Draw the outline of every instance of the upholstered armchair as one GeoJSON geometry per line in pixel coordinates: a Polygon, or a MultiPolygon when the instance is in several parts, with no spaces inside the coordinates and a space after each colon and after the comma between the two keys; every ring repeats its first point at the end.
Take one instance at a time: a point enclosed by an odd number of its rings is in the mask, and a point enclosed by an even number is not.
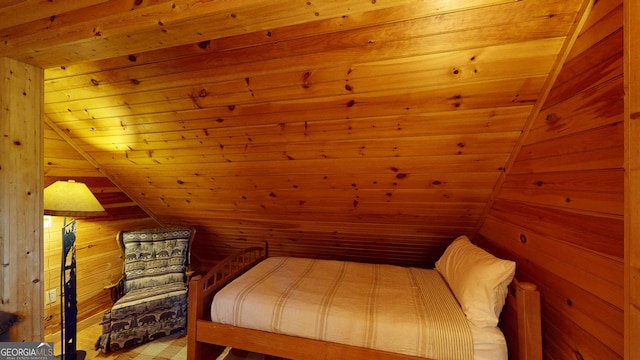
{"type": "Polygon", "coordinates": [[[180,334],[186,332],[187,306],[187,289],[191,246],[195,233],[195,228],[175,227],[173,228],[158,228],[135,231],[121,231],[117,236],[117,241],[123,253],[124,264],[122,277],[118,283],[107,286],[114,301],[112,308],[104,314],[102,322],[103,332],[95,346],[104,353],[147,342],[167,335],[180,334]]]}

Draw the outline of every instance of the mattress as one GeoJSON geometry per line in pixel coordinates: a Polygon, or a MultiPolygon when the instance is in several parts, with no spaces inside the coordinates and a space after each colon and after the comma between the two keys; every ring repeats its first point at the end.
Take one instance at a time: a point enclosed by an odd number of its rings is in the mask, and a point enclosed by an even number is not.
{"type": "Polygon", "coordinates": [[[411,355],[439,359],[506,359],[506,348],[504,337],[498,328],[478,329],[469,324],[455,298],[438,272],[434,270],[385,265],[298,258],[274,257],[263,261],[219,291],[211,304],[211,321],[242,327],[411,355]]]}

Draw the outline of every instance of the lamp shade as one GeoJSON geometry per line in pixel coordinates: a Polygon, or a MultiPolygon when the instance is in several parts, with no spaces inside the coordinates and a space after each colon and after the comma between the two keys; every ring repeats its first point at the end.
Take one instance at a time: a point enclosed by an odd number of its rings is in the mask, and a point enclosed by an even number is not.
{"type": "Polygon", "coordinates": [[[84,183],[68,180],[70,181],[57,181],[44,189],[44,215],[78,217],[85,217],[106,216],[107,214],[103,207],[84,183]]]}

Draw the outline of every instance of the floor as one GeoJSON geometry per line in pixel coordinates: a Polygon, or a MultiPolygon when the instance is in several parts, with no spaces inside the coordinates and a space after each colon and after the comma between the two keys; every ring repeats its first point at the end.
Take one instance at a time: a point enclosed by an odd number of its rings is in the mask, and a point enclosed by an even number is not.
{"type": "MultiPolygon", "coordinates": [[[[76,341],[76,350],[85,352],[84,360],[113,360],[117,359],[124,360],[135,358],[149,360],[182,360],[186,359],[186,337],[182,336],[178,338],[174,336],[169,336],[147,344],[133,348],[119,350],[105,354],[94,349],[95,344],[102,332],[102,327],[100,323],[103,314],[99,314],[94,317],[86,320],[78,324],[78,329],[76,341]]],[[[58,355],[62,352],[60,345],[62,341],[59,332],[57,333],[45,336],[45,341],[54,343],[54,354],[58,355]]]]}
{"type": "MultiPolygon", "coordinates": [[[[78,327],[82,329],[77,332],[76,349],[81,350],[86,352],[85,360],[95,359],[106,360],[113,360],[126,351],[124,350],[112,353],[106,354],[96,350],[94,348],[96,341],[100,335],[102,330],[101,326],[99,324],[99,318],[90,320],[91,325],[78,327]]],[[[60,333],[54,333],[56,334],[49,335],[45,337],[45,341],[50,342],[54,342],[54,354],[61,354],[61,348],[60,346],[61,342],[60,333]]]]}

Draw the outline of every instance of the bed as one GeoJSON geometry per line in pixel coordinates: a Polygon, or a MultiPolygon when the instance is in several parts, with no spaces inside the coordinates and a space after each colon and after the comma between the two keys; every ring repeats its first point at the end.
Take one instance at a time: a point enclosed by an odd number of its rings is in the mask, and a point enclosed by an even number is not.
{"type": "Polygon", "coordinates": [[[220,262],[205,274],[192,277],[189,287],[188,328],[188,360],[209,358],[214,345],[231,347],[293,359],[508,359],[507,347],[504,334],[497,325],[504,307],[509,341],[510,358],[541,359],[539,294],[532,283],[519,283],[514,277],[516,263],[494,257],[471,243],[464,235],[451,243],[433,269],[406,268],[397,266],[302,258],[268,257],[266,245],[242,249],[220,262]]]}

